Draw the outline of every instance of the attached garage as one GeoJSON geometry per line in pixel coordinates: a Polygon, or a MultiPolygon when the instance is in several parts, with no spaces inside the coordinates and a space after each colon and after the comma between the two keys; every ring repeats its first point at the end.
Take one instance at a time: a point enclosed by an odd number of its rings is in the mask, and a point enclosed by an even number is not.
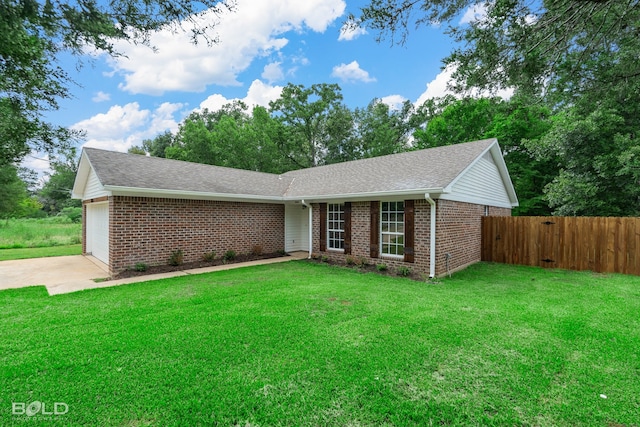
{"type": "Polygon", "coordinates": [[[109,205],[107,201],[102,203],[91,203],[86,205],[86,245],[85,252],[92,255],[96,258],[108,265],[109,263],[109,205]]]}

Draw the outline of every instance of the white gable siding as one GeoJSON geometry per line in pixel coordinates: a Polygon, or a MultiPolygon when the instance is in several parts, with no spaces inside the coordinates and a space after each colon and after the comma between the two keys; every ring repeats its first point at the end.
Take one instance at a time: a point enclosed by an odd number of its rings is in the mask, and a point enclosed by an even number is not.
{"type": "Polygon", "coordinates": [[[451,193],[443,195],[439,198],[493,206],[504,207],[512,207],[511,202],[504,183],[499,171],[490,153],[491,152],[487,152],[468,170],[453,184],[451,193]]]}
{"type": "Polygon", "coordinates": [[[82,199],[90,199],[105,196],[109,194],[103,187],[100,182],[96,174],[93,169],[91,169],[89,175],[82,199]]]}

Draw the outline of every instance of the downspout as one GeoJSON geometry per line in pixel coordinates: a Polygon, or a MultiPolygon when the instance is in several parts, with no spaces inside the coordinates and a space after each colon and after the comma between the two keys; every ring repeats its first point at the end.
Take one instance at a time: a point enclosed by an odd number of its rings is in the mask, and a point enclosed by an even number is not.
{"type": "Polygon", "coordinates": [[[436,251],[436,203],[431,197],[429,193],[425,193],[425,198],[430,205],[430,269],[429,278],[432,279],[435,277],[436,251]]]}
{"type": "Polygon", "coordinates": [[[307,208],[308,208],[308,222],[309,242],[308,259],[311,259],[312,254],[313,250],[313,243],[312,239],[313,235],[312,224],[312,208],[311,204],[307,204],[302,198],[301,203],[301,204],[307,208]]]}

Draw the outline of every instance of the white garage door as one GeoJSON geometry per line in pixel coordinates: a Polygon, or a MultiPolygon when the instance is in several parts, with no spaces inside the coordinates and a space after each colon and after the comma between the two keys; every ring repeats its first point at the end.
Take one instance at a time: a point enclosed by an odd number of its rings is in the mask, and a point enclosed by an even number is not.
{"type": "Polygon", "coordinates": [[[87,206],[87,221],[86,234],[87,240],[86,249],[87,253],[91,253],[93,256],[109,265],[109,214],[108,203],[99,203],[97,204],[91,204],[87,206]]]}

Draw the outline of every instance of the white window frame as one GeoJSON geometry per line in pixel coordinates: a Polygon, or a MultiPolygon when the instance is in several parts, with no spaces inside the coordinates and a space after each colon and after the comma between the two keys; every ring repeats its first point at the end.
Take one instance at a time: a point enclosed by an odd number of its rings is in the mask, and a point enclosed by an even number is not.
{"type": "Polygon", "coordinates": [[[405,243],[404,226],[404,201],[392,201],[388,202],[381,202],[380,209],[380,255],[383,257],[390,257],[400,259],[404,259],[404,247],[405,243]],[[400,237],[401,243],[397,243],[400,237]]]}
{"type": "Polygon", "coordinates": [[[339,251],[344,252],[345,232],[344,226],[345,222],[345,213],[344,204],[328,203],[327,206],[327,249],[333,251],[339,251]]]}

